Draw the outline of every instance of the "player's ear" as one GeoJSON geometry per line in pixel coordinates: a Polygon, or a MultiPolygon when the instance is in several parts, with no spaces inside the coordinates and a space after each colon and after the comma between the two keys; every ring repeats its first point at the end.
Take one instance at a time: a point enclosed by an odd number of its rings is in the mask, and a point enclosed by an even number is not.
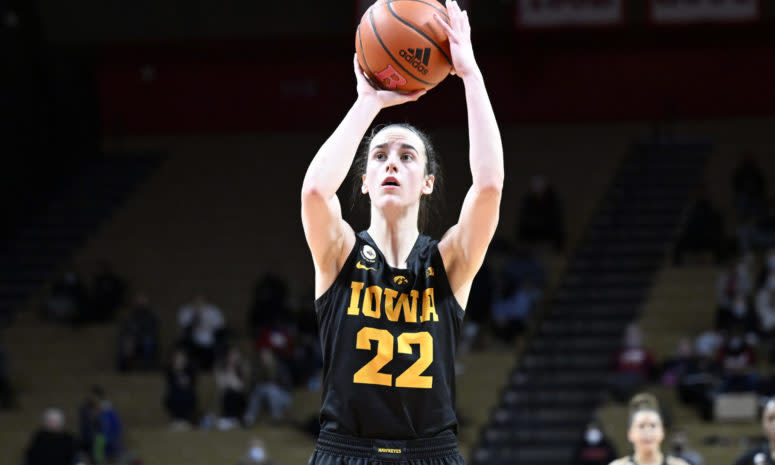
{"type": "Polygon", "coordinates": [[[368,189],[365,181],[366,181],[366,174],[362,175],[362,183],[361,190],[363,194],[367,194],[368,193],[368,189]]]}
{"type": "Polygon", "coordinates": [[[432,193],[434,185],[435,180],[435,176],[433,175],[429,175],[425,177],[425,180],[423,185],[422,192],[424,195],[428,195],[432,193]]]}

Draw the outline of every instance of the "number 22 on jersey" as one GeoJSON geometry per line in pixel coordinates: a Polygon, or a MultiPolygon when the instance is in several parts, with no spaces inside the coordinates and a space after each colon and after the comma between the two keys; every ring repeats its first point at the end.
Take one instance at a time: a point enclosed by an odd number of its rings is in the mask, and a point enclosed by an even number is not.
{"type": "Polygon", "coordinates": [[[364,327],[357,334],[356,349],[363,350],[371,350],[371,341],[377,341],[376,355],[365,365],[356,372],[353,377],[353,383],[393,386],[393,375],[378,372],[394,358],[394,342],[397,342],[397,351],[401,354],[413,354],[412,345],[419,345],[419,359],[401,374],[395,378],[395,387],[432,389],[433,377],[421,375],[433,361],[433,339],[429,332],[402,333],[396,338],[387,330],[368,327],[364,327]]]}

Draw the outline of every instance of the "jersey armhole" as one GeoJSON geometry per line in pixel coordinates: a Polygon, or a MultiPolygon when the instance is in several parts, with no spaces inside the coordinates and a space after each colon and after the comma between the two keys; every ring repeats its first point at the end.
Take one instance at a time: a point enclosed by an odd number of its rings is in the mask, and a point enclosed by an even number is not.
{"type": "Polygon", "coordinates": [[[464,320],[465,310],[460,303],[457,298],[452,288],[447,275],[446,268],[443,258],[438,247],[438,240],[433,245],[433,254],[438,258],[438,262],[441,264],[440,271],[443,275],[444,281],[446,284],[446,290],[450,293],[451,298],[455,305],[455,309],[457,316],[459,320],[464,320]]]}
{"type": "Polygon", "coordinates": [[[359,238],[358,234],[355,234],[355,240],[352,248],[346,260],[331,284],[314,302],[314,309],[317,314],[319,310],[334,291],[333,290],[343,279],[346,270],[349,272],[353,267],[361,239],[359,238]]]}

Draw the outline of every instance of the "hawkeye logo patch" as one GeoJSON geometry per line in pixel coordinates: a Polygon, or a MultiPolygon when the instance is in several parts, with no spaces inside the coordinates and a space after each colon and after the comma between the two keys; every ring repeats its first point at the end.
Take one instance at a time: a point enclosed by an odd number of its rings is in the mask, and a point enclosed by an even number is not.
{"type": "Polygon", "coordinates": [[[433,276],[434,276],[434,271],[433,267],[428,267],[426,270],[425,274],[426,278],[433,276]]]}
{"type": "Polygon", "coordinates": [[[356,268],[359,269],[376,271],[376,269],[372,267],[368,267],[364,265],[359,261],[356,264],[356,268]]]}
{"type": "Polygon", "coordinates": [[[376,257],[376,253],[374,249],[369,245],[367,244],[362,247],[361,251],[361,255],[367,262],[371,264],[375,261],[376,257]]]}
{"type": "Polygon", "coordinates": [[[399,286],[408,284],[408,281],[406,277],[404,276],[398,275],[393,278],[394,283],[399,286]]]}

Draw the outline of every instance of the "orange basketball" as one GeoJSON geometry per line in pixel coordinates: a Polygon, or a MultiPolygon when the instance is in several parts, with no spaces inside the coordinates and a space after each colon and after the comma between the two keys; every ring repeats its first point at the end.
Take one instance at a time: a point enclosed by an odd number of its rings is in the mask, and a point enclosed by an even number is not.
{"type": "Polygon", "coordinates": [[[448,22],[447,11],[443,5],[434,0],[378,0],[364,13],[357,30],[355,43],[357,59],[361,67],[374,83],[384,89],[406,91],[432,88],[441,82],[449,73],[452,67],[449,42],[445,32],[436,22],[432,15],[436,13],[448,22]]]}

